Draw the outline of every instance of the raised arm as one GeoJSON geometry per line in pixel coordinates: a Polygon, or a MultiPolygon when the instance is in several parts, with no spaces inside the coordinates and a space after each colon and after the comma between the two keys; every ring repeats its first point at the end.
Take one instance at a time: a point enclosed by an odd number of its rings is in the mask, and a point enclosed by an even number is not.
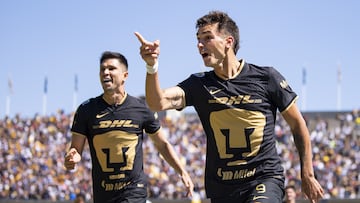
{"type": "Polygon", "coordinates": [[[290,126],[294,139],[296,147],[298,151],[301,164],[302,191],[306,196],[312,203],[317,202],[323,197],[324,193],[323,189],[316,179],[313,168],[312,157],[312,150],[309,132],[306,125],[305,121],[302,116],[295,103],[291,105],[291,107],[282,113],[284,118],[290,126]]]}
{"type": "Polygon", "coordinates": [[[141,44],[140,49],[140,54],[146,64],[147,71],[146,78],[146,85],[145,92],[146,100],[151,110],[156,111],[160,111],[170,109],[180,109],[185,106],[185,102],[184,91],[180,87],[176,86],[169,88],[165,89],[161,89],[158,74],[158,59],[160,52],[160,41],[158,40],[151,42],[145,40],[141,34],[137,32],[134,32],[141,44]]]}

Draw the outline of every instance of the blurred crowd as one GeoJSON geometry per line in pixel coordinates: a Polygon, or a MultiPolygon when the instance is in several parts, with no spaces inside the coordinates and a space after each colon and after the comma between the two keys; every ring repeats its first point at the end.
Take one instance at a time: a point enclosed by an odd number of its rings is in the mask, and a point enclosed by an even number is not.
{"type": "MultiPolygon", "coordinates": [[[[0,199],[14,199],[29,200],[44,199],[53,201],[74,200],[78,194],[82,194],[88,200],[92,198],[91,163],[88,146],[84,149],[82,162],[72,171],[66,171],[63,166],[64,155],[68,148],[71,138],[70,131],[73,115],[60,110],[54,114],[49,116],[36,115],[31,118],[25,118],[18,115],[12,118],[6,117],[0,120],[0,199]]],[[[360,198],[360,116],[358,110],[352,112],[335,114],[333,118],[324,118],[317,116],[310,118],[305,117],[308,123],[313,147],[314,170],[318,179],[325,190],[325,198],[344,198],[349,199],[360,198]]],[[[161,120],[168,139],[174,146],[194,181],[196,195],[206,199],[204,188],[204,175],[206,138],[199,120],[196,114],[187,114],[171,114],[164,116],[161,120]]],[[[181,180],[176,173],[160,156],[150,140],[145,136],[144,147],[144,169],[149,179],[149,198],[176,199],[185,198],[185,191],[181,180]]],[[[278,145],[278,152],[281,156],[286,178],[286,185],[294,185],[297,189],[298,197],[302,197],[301,192],[300,164],[298,154],[289,127],[280,115],[278,117],[275,128],[278,145]]]]}

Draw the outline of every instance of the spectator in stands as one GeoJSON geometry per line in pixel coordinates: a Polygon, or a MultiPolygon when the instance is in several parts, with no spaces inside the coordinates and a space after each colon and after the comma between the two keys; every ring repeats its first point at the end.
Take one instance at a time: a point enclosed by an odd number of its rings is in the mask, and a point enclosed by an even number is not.
{"type": "Polygon", "coordinates": [[[86,203],[85,195],[81,194],[83,193],[78,193],[76,196],[75,200],[74,198],[74,203],[86,203]]]}
{"type": "Polygon", "coordinates": [[[239,33],[237,25],[225,12],[213,11],[197,20],[196,26],[197,30],[198,50],[206,66],[213,68],[212,71],[194,74],[176,86],[161,90],[158,73],[158,57],[160,52],[159,41],[150,42],[145,40],[139,33],[135,33],[141,43],[140,53],[147,66],[146,83],[146,99],[151,109],[155,111],[160,111],[170,109],[182,109],[188,106],[193,106],[197,112],[202,123],[207,136],[207,155],[205,171],[205,178],[206,192],[212,203],[232,202],[265,201],[274,203],[283,201],[284,180],[283,169],[276,148],[276,140],[274,130],[277,110],[279,110],[289,125],[299,152],[301,164],[302,190],[307,197],[313,202],[319,201],[323,196],[323,189],[316,179],[313,171],[311,142],[306,124],[296,104],[297,95],[290,87],[283,76],[276,69],[269,67],[260,67],[246,62],[242,59],[238,60],[236,54],[239,48],[239,33]]]}
{"type": "Polygon", "coordinates": [[[285,187],[285,196],[284,203],[296,203],[296,190],[295,186],[291,185],[289,185],[285,187]]]}
{"type": "Polygon", "coordinates": [[[74,169],[76,164],[80,162],[86,139],[90,147],[93,175],[92,173],[93,185],[93,199],[95,203],[110,202],[130,202],[145,203],[147,196],[147,177],[143,170],[143,133],[146,132],[154,143],[157,149],[164,158],[176,171],[181,178],[186,188],[187,194],[191,197],[193,189],[193,184],[188,173],[186,172],[172,146],[165,138],[158,119],[155,114],[148,109],[144,100],[134,97],[128,94],[125,89],[125,82],[128,77],[128,64],[126,59],[121,53],[105,51],[100,58],[100,72],[99,70],[100,81],[104,92],[99,96],[90,99],[81,104],[76,112],[71,130],[72,132],[72,139],[70,148],[65,157],[65,164],[66,169],[70,170],[74,169]]]}

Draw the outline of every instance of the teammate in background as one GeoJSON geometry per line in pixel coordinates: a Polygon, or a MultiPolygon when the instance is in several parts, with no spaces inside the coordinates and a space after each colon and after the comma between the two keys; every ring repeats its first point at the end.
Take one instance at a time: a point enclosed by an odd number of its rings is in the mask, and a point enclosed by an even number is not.
{"type": "Polygon", "coordinates": [[[180,176],[186,188],[188,196],[192,196],[193,184],[188,174],[181,164],[179,159],[172,146],[165,138],[156,113],[150,111],[146,105],[145,101],[134,97],[128,94],[125,90],[125,83],[128,76],[128,65],[127,60],[121,53],[111,52],[108,51],[103,53],[100,59],[100,71],[99,69],[100,82],[104,92],[100,95],[86,101],[79,106],[74,117],[72,128],[72,137],[71,146],[65,157],[64,166],[69,170],[74,169],[75,165],[80,161],[86,139],[89,144],[92,160],[93,198],[95,203],[113,202],[120,203],[145,203],[147,196],[147,179],[143,169],[143,156],[142,145],[145,131],[152,140],[157,149],[164,158],[176,171],[180,176]]]}
{"type": "MultiPolygon", "coordinates": [[[[144,39],[140,33],[134,33],[141,43],[140,50],[141,56],[146,63],[147,70],[146,79],[146,100],[150,108],[155,111],[160,111],[170,109],[182,109],[188,106],[193,106],[198,114],[207,137],[207,155],[205,173],[205,186],[206,192],[212,203],[255,202],[282,203],[284,195],[284,173],[279,155],[277,153],[274,126],[278,109],[291,128],[300,157],[301,163],[302,190],[312,202],[318,202],[323,196],[324,192],[314,175],[312,160],[312,153],[308,130],[304,120],[296,104],[297,94],[292,90],[283,76],[274,67],[261,67],[247,62],[243,59],[238,60],[236,54],[239,48],[239,31],[237,25],[226,13],[214,10],[197,20],[196,25],[197,47],[205,65],[214,70],[194,74],[177,85],[166,89],[161,89],[158,72],[158,59],[160,52],[160,40],[151,42],[144,39]]],[[[185,59],[179,58],[177,62],[185,59]]]]}
{"type": "Polygon", "coordinates": [[[296,190],[295,186],[291,185],[287,186],[285,188],[285,196],[284,203],[296,203],[296,190]]]}

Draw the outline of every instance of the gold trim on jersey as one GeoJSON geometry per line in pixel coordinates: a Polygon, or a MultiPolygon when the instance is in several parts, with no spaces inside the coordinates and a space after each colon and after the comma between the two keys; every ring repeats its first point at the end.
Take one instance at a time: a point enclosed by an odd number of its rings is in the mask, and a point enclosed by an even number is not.
{"type": "Polygon", "coordinates": [[[280,111],[281,114],[285,112],[297,101],[298,97],[297,95],[290,104],[281,112],[280,111]]]}

